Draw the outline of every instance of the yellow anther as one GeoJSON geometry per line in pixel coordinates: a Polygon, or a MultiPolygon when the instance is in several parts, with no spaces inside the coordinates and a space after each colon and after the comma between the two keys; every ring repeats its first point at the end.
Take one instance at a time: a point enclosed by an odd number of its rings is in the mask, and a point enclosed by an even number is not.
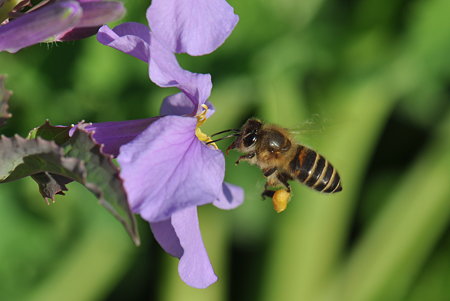
{"type": "Polygon", "coordinates": [[[207,112],[209,109],[207,105],[204,104],[200,106],[204,109],[204,110],[196,116],[197,120],[197,128],[204,124],[207,118],[206,117],[207,112]]]}
{"type": "MultiPolygon", "coordinates": [[[[199,127],[204,124],[207,119],[206,116],[206,114],[208,110],[209,109],[207,105],[203,104],[201,107],[204,109],[203,111],[195,116],[197,118],[196,131],[195,133],[198,139],[206,143],[207,143],[213,140],[209,137],[209,136],[202,132],[200,128],[199,127]]],[[[215,149],[218,149],[217,145],[215,143],[211,143],[208,145],[212,145],[215,149]]]]}

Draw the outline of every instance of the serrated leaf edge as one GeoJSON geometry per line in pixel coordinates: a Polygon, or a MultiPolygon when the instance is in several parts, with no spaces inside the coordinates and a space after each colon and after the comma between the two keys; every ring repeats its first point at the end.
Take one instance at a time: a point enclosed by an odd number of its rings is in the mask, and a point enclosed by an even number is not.
{"type": "MultiPolygon", "coordinates": [[[[85,133],[88,137],[95,145],[94,147],[98,149],[98,153],[106,159],[108,164],[112,166],[115,172],[114,175],[119,179],[121,187],[128,198],[128,195],[123,183],[123,179],[120,175],[120,168],[116,166],[113,162],[114,156],[110,154],[103,152],[104,145],[96,141],[94,137],[94,131],[89,131],[85,130],[85,126],[89,125],[89,123],[79,122],[75,127],[75,131],[79,131],[85,133]]],[[[99,200],[99,203],[103,206],[121,222],[125,226],[126,226],[125,222],[117,213],[112,206],[108,203],[104,197],[102,192],[96,188],[95,184],[91,185],[90,183],[83,183],[87,188],[93,192],[95,191],[94,195],[95,194],[99,200]]],[[[138,246],[140,245],[140,239],[137,230],[137,224],[127,199],[126,203],[132,224],[131,234],[133,242],[138,246]]]]}

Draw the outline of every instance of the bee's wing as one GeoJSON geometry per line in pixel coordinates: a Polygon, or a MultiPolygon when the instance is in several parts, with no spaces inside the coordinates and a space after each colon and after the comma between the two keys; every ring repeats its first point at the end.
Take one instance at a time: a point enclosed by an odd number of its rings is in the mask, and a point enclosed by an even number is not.
{"type": "Polygon", "coordinates": [[[288,129],[291,134],[296,135],[300,135],[305,136],[325,134],[326,133],[328,128],[330,128],[332,123],[330,119],[326,119],[322,117],[318,114],[313,114],[310,118],[301,123],[297,126],[293,128],[288,129]]]}

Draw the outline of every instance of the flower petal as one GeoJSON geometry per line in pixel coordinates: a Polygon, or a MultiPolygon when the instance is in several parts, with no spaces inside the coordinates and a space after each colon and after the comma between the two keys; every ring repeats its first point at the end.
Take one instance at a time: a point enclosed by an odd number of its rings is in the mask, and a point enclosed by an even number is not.
{"type": "Polygon", "coordinates": [[[151,35],[148,27],[142,24],[136,23],[125,23],[111,29],[107,26],[101,27],[97,36],[98,41],[103,44],[124,52],[149,63],[149,75],[151,80],[158,85],[162,87],[176,87],[183,91],[195,107],[197,107],[197,112],[201,111],[201,105],[205,103],[211,93],[212,85],[210,74],[198,74],[187,71],[181,68],[174,54],[170,51],[151,35]]]}
{"type": "Polygon", "coordinates": [[[148,27],[142,24],[130,22],[128,23],[124,23],[112,29],[105,25],[100,28],[96,39],[101,43],[133,56],[148,63],[150,56],[150,49],[149,45],[150,41],[150,31],[148,27]]]}
{"type": "Polygon", "coordinates": [[[83,15],[81,19],[77,25],[77,27],[88,27],[99,26],[120,19],[125,13],[125,8],[121,2],[113,1],[85,1],[80,3],[83,10],[83,15]]]}
{"type": "Polygon", "coordinates": [[[89,27],[75,28],[68,31],[55,37],[52,41],[63,41],[61,42],[68,41],[73,41],[82,39],[95,35],[98,31],[100,26],[97,26],[93,27],[89,27]]]}
{"type": "Polygon", "coordinates": [[[156,37],[167,45],[172,52],[181,53],[185,52],[191,55],[201,55],[210,53],[220,46],[231,33],[238,21],[238,16],[234,14],[233,8],[224,0],[153,0],[147,12],[147,19],[152,30],[156,37]]]}
{"type": "Polygon", "coordinates": [[[192,117],[167,116],[161,118],[153,123],[137,137],[129,143],[121,147],[118,161],[122,169],[121,175],[124,180],[124,184],[129,196],[129,201],[133,211],[140,214],[145,219],[150,222],[156,222],[168,219],[171,215],[180,210],[189,207],[213,202],[221,192],[224,173],[224,158],[221,152],[210,147],[199,141],[195,134],[197,119],[192,117]]]}
{"type": "MultiPolygon", "coordinates": [[[[180,116],[185,115],[190,116],[194,116],[199,113],[203,109],[195,106],[193,104],[186,95],[182,92],[169,96],[164,99],[160,109],[160,115],[176,115],[180,116]]],[[[208,107],[208,112],[205,114],[208,119],[215,111],[214,106],[208,101],[204,102],[208,107]]]]}
{"type": "Polygon", "coordinates": [[[58,36],[55,40],[62,41],[77,40],[88,37],[97,33],[99,27],[104,24],[120,19],[125,13],[125,8],[121,2],[111,1],[80,1],[80,4],[83,11],[83,14],[80,20],[77,24],[75,28],[58,36]]]}
{"type": "Polygon", "coordinates": [[[176,87],[185,93],[186,95],[197,108],[201,110],[200,106],[205,103],[210,95],[212,87],[211,77],[210,74],[200,74],[187,71],[181,68],[174,54],[169,50],[152,35],[150,46],[149,75],[151,80],[158,85],[162,87],[176,87]]]}
{"type": "Polygon", "coordinates": [[[106,26],[101,27],[97,36],[98,41],[103,44],[114,48],[118,50],[134,56],[149,63],[149,75],[151,80],[158,85],[162,87],[176,87],[185,93],[194,106],[198,108],[197,111],[201,111],[201,105],[205,103],[211,93],[212,85],[210,74],[199,74],[190,72],[182,69],[173,53],[163,45],[150,33],[150,29],[145,25],[137,23],[124,23],[112,29],[106,26]]]}
{"type": "Polygon", "coordinates": [[[217,277],[214,272],[202,240],[200,229],[198,221],[197,208],[193,206],[177,212],[172,216],[171,222],[182,247],[184,251],[182,256],[181,256],[178,268],[179,274],[182,280],[189,285],[196,288],[205,288],[217,281],[217,277]]]}
{"type": "Polygon", "coordinates": [[[68,30],[75,26],[82,16],[82,10],[78,2],[74,1],[64,1],[53,3],[24,15],[4,25],[0,26],[0,51],[6,51],[14,53],[23,48],[46,40],[57,34],[68,30]]]}
{"type": "Polygon", "coordinates": [[[194,206],[182,210],[174,214],[170,219],[154,223],[150,223],[153,234],[155,238],[164,250],[172,256],[180,258],[179,268],[178,268],[181,279],[189,285],[198,288],[206,288],[217,280],[217,276],[215,275],[201,237],[197,213],[197,208],[194,206]]]}
{"type": "Polygon", "coordinates": [[[244,193],[242,188],[238,186],[224,182],[223,184],[223,188],[222,192],[217,200],[213,202],[213,205],[220,209],[227,210],[233,209],[239,206],[243,203],[244,197],[244,193]]]}
{"type": "Polygon", "coordinates": [[[151,230],[155,238],[163,249],[169,254],[180,259],[183,254],[183,249],[181,246],[180,241],[173,227],[170,219],[159,222],[150,223],[151,230]]]}
{"type": "Polygon", "coordinates": [[[91,132],[94,132],[93,137],[98,143],[103,144],[103,151],[108,154],[115,156],[119,155],[119,150],[122,145],[128,143],[145,130],[150,124],[158,119],[158,117],[151,118],[136,120],[109,122],[95,123],[85,126],[84,129],[91,132]]]}

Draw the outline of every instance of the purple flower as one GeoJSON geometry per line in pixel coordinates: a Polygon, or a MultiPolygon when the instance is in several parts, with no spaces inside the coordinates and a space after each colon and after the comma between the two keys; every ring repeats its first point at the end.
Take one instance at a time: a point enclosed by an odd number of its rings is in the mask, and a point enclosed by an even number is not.
{"type": "MultiPolygon", "coordinates": [[[[189,115],[169,115],[131,121],[96,123],[86,126],[86,130],[93,132],[94,139],[104,145],[103,151],[116,156],[121,168],[121,173],[128,196],[132,211],[139,214],[150,223],[152,231],[156,239],[166,252],[180,258],[179,273],[182,280],[193,287],[205,288],[217,280],[205,249],[201,236],[197,214],[197,206],[211,203],[220,209],[233,209],[243,202],[243,192],[241,188],[223,182],[224,174],[224,161],[223,154],[212,146],[204,144],[204,137],[198,127],[204,120],[207,112],[204,111],[196,116],[189,115]]],[[[191,100],[177,94],[171,98],[166,98],[164,108],[169,111],[169,99],[184,99],[185,112],[193,112],[191,100]]],[[[182,112],[182,106],[175,107],[173,111],[182,112]]]]}
{"type": "Polygon", "coordinates": [[[234,14],[233,9],[225,0],[153,0],[147,12],[147,19],[154,35],[168,47],[172,52],[179,53],[187,53],[191,55],[201,55],[209,53],[213,51],[220,46],[231,33],[238,21],[238,16],[234,14]]]}
{"type": "Polygon", "coordinates": [[[48,2],[43,5],[29,9],[26,14],[16,10],[8,11],[12,8],[7,7],[7,0],[0,8],[0,16],[4,14],[0,28],[0,51],[5,51],[14,53],[25,47],[33,45],[37,43],[49,41],[63,41],[79,39],[95,34],[100,26],[108,22],[116,20],[123,16],[125,10],[122,3],[113,1],[102,1],[84,0],[72,1],[66,0],[64,1],[48,2]],[[15,18],[9,18],[12,14],[15,18]]]}
{"type": "Polygon", "coordinates": [[[202,112],[196,115],[191,114],[196,111],[190,99],[183,93],[178,93],[165,99],[161,110],[168,114],[172,113],[176,115],[162,115],[157,117],[131,121],[96,123],[86,126],[85,129],[93,132],[94,139],[104,145],[103,151],[116,156],[121,168],[121,173],[132,211],[139,214],[150,223],[152,231],[156,239],[166,252],[180,258],[179,273],[182,280],[193,287],[204,288],[217,281],[202,240],[197,217],[197,206],[211,203],[221,209],[233,209],[243,202],[243,192],[241,188],[224,182],[224,161],[223,154],[211,145],[206,145],[207,137],[199,128],[208,116],[205,103],[202,112]]]}
{"type": "Polygon", "coordinates": [[[172,0],[154,0],[146,13],[151,28],[137,23],[126,23],[111,29],[105,25],[100,29],[97,38],[102,43],[131,55],[149,64],[149,78],[160,87],[177,87],[181,92],[168,97],[164,100],[158,117],[129,121],[91,124],[85,128],[94,132],[94,138],[104,145],[104,151],[116,156],[121,168],[121,173],[132,210],[150,223],[152,231],[156,239],[166,252],[180,258],[179,273],[182,280],[193,287],[205,288],[217,280],[202,241],[197,214],[197,206],[211,203],[222,209],[233,209],[243,202],[243,192],[241,188],[224,182],[224,156],[213,144],[206,144],[210,139],[199,128],[215,110],[207,100],[211,92],[212,85],[210,75],[192,73],[181,68],[173,52],[186,52],[192,55],[206,54],[220,46],[232,31],[238,19],[229,5],[224,0],[196,0],[192,1],[172,0]]]}
{"type": "Polygon", "coordinates": [[[224,0],[198,0],[192,1],[170,0],[154,0],[146,13],[151,28],[137,23],[126,23],[111,29],[105,25],[100,29],[97,38],[102,43],[149,63],[149,78],[160,87],[177,87],[181,92],[168,97],[164,100],[158,117],[131,121],[99,123],[90,125],[84,128],[94,132],[94,138],[104,145],[104,151],[116,156],[121,168],[121,173],[132,210],[150,223],[154,236],[167,253],[180,258],[179,273],[182,280],[193,287],[204,288],[217,281],[202,240],[197,215],[197,206],[211,203],[220,209],[233,209],[243,202],[243,192],[241,188],[224,182],[224,156],[213,144],[206,144],[210,139],[199,128],[215,110],[207,100],[210,95],[212,86],[210,75],[194,73],[181,69],[173,52],[186,52],[193,55],[206,54],[220,46],[232,31],[238,19],[229,5],[224,0]]]}

